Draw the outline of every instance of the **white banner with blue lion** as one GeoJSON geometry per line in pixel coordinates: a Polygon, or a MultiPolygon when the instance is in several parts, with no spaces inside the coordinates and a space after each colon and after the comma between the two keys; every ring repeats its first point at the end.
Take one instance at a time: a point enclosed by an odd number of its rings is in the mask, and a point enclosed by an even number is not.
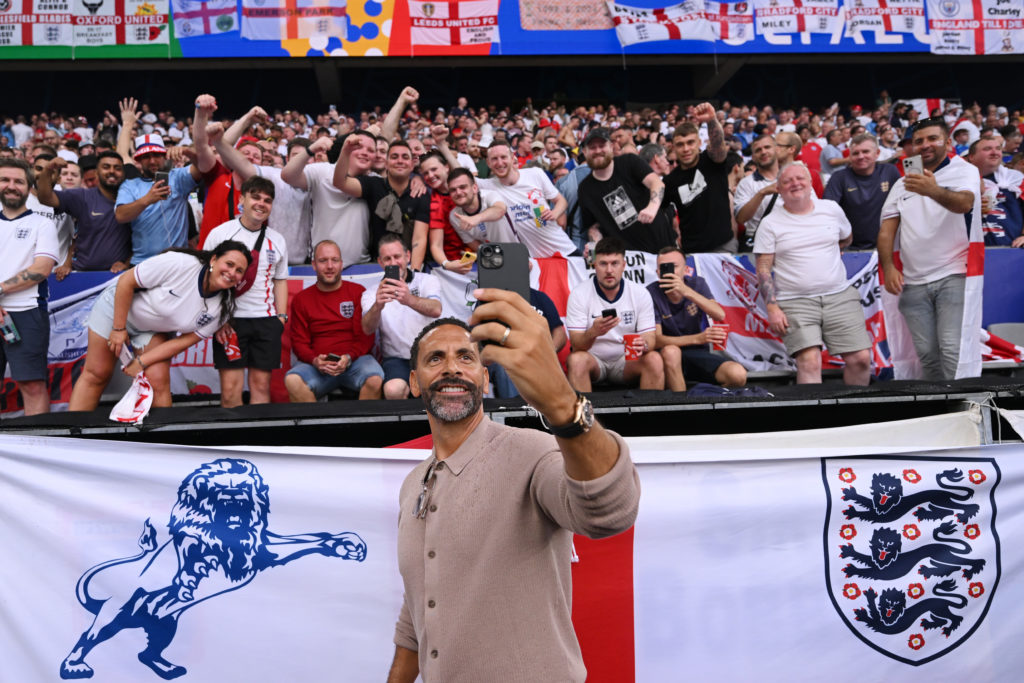
{"type": "MultiPolygon", "coordinates": [[[[700,679],[718,681],[1015,681],[1024,659],[1018,640],[1024,629],[1024,445],[927,450],[872,446],[863,426],[783,436],[758,446],[755,436],[629,438],[644,488],[636,528],[608,541],[575,541],[573,612],[591,683],[700,679]],[[618,632],[612,646],[595,647],[594,628],[618,632]],[[615,568],[622,584],[614,592],[605,577],[615,568]],[[613,592],[625,594],[625,610],[617,609],[613,592]],[[624,660],[628,673],[609,673],[624,660]],[[595,543],[616,548],[600,555],[595,543]]],[[[88,678],[99,683],[345,681],[383,681],[394,651],[392,635],[403,592],[396,561],[397,491],[413,463],[429,455],[423,450],[290,448],[224,449],[0,435],[0,543],[8,555],[0,567],[0,639],[5,645],[0,680],[39,683],[88,678]]],[[[879,425],[875,443],[977,444],[970,413],[879,425]]]]}

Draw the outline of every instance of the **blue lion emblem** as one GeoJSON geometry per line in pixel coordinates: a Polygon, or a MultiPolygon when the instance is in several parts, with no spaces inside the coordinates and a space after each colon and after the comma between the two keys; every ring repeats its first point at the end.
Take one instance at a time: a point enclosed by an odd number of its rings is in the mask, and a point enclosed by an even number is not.
{"type": "Polygon", "coordinates": [[[858,519],[876,523],[891,522],[900,518],[914,508],[913,514],[920,521],[941,520],[955,513],[956,519],[965,524],[979,512],[980,505],[968,503],[973,494],[971,488],[951,485],[964,479],[963,472],[958,469],[951,469],[938,473],[935,478],[940,490],[928,490],[908,495],[904,494],[902,482],[890,473],[877,473],[872,476],[871,497],[861,496],[853,486],[842,489],[842,500],[853,502],[843,513],[847,519],[858,519]]]}
{"type": "Polygon", "coordinates": [[[140,553],[134,556],[106,561],[87,570],[77,582],[76,595],[82,606],[96,617],[59,667],[62,679],[90,678],[94,673],[84,660],[93,648],[125,629],[142,628],[149,642],[137,658],[164,680],[184,676],[187,670],[164,659],[161,653],[173,640],[181,614],[200,602],[247,585],[260,572],[311,554],[361,561],[366,558],[366,545],[357,534],[348,532],[334,534],[323,532],[283,536],[268,531],[269,491],[254,463],[242,459],[226,458],[203,464],[182,481],[168,526],[171,538],[159,546],[155,529],[147,518],[139,541],[140,553]],[[100,573],[122,565],[134,565],[131,583],[121,583],[111,596],[100,598],[90,595],[89,584],[100,573]]]}

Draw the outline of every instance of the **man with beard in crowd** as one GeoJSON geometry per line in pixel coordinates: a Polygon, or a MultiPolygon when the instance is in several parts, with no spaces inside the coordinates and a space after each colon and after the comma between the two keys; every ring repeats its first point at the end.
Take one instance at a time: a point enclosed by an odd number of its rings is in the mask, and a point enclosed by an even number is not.
{"type": "Polygon", "coordinates": [[[25,208],[34,179],[31,169],[23,160],[1,159],[0,164],[0,200],[3,218],[0,222],[0,281],[0,317],[9,316],[17,331],[14,339],[0,338],[0,378],[9,362],[11,369],[11,378],[18,383],[26,416],[49,412],[48,371],[49,321],[45,307],[39,303],[39,284],[48,277],[57,261],[57,236],[52,220],[25,208]]]}
{"type": "Polygon", "coordinates": [[[947,123],[941,117],[922,120],[912,131],[913,153],[921,156],[924,173],[908,173],[895,184],[882,208],[877,248],[886,290],[899,296],[899,309],[907,324],[925,379],[937,382],[972,375],[980,371],[980,361],[961,352],[972,344],[970,337],[980,334],[980,310],[969,310],[969,322],[965,323],[966,278],[972,258],[970,244],[981,214],[980,189],[982,185],[978,169],[959,157],[948,158],[950,141],[947,123]],[[897,230],[901,268],[897,266],[894,255],[897,230]]]}
{"type": "Polygon", "coordinates": [[[596,127],[584,138],[583,147],[591,173],[579,183],[579,195],[583,225],[588,227],[591,241],[607,237],[615,237],[623,241],[628,249],[657,253],[662,247],[676,245],[677,237],[665,212],[661,211],[665,185],[652,169],[635,154],[624,154],[614,158],[609,129],[596,127]]]}
{"type": "MultiPolygon", "coordinates": [[[[115,204],[120,186],[124,180],[124,163],[117,151],[107,150],[99,153],[96,166],[97,186],[92,188],[83,187],[57,191],[53,191],[53,173],[63,167],[66,162],[58,158],[45,163],[45,171],[37,176],[37,195],[41,203],[73,217],[77,222],[77,229],[71,245],[73,271],[91,271],[108,270],[116,274],[128,268],[132,251],[130,226],[116,221],[115,204]]],[[[63,279],[59,271],[57,279],[63,279]]]]}

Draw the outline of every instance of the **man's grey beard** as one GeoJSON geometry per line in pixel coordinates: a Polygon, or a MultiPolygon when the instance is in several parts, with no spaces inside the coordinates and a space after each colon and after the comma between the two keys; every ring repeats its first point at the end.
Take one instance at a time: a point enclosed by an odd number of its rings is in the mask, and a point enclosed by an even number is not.
{"type": "Polygon", "coordinates": [[[429,414],[439,420],[447,423],[458,422],[476,413],[482,405],[482,389],[469,381],[462,379],[449,378],[436,381],[431,386],[424,394],[424,400],[426,409],[429,414]],[[439,387],[446,384],[457,384],[466,388],[469,392],[458,404],[450,398],[444,399],[439,387]]]}

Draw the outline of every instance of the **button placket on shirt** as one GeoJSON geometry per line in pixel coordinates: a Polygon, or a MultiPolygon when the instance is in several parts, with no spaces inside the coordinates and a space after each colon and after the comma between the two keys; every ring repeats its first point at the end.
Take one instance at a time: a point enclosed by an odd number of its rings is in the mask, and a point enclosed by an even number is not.
{"type": "MultiPolygon", "coordinates": [[[[441,627],[439,612],[436,608],[437,602],[431,596],[442,580],[435,550],[431,549],[426,551],[426,556],[424,570],[424,595],[426,599],[426,608],[424,612],[424,620],[426,633],[438,633],[441,627]]],[[[436,548],[442,525],[437,516],[438,506],[436,501],[441,492],[448,469],[443,462],[438,462],[435,466],[435,480],[432,495],[423,522],[426,526],[424,532],[424,548],[436,548]]],[[[438,660],[439,654],[438,648],[431,648],[429,655],[432,660],[438,660]]]]}

